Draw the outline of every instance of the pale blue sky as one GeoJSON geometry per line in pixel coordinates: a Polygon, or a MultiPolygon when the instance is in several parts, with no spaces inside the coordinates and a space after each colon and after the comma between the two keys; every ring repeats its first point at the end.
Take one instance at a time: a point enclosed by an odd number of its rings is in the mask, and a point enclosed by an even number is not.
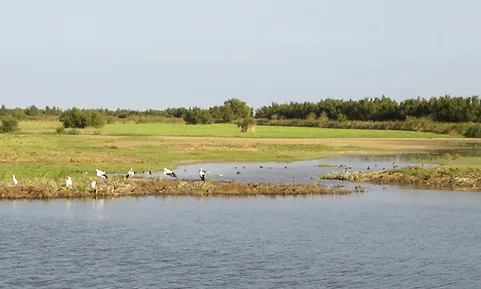
{"type": "Polygon", "coordinates": [[[158,109],[174,106],[208,106],[220,104],[229,97],[237,97],[256,107],[273,102],[316,101],[325,97],[357,99],[385,95],[399,99],[438,96],[446,94],[468,96],[481,93],[481,36],[479,20],[481,1],[471,0],[289,0],[206,0],[202,1],[120,0],[0,0],[0,102],[9,106],[46,105],[113,108],[158,109]]]}

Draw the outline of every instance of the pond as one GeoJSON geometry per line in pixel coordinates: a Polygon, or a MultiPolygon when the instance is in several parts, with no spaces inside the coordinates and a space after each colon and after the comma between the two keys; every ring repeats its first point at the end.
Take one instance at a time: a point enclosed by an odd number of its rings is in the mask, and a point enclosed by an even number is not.
{"type": "MultiPolygon", "coordinates": [[[[481,237],[481,193],[415,190],[367,184],[367,193],[341,196],[271,197],[225,198],[164,197],[124,198],[102,200],[0,201],[0,288],[100,288],[111,287],[134,288],[417,288],[425,287],[452,288],[478,288],[481,283],[479,241],[481,237]]],[[[309,177],[325,170],[339,170],[340,160],[354,170],[367,168],[367,162],[377,162],[377,167],[391,165],[393,160],[353,158],[282,164],[269,163],[259,164],[206,164],[180,167],[179,173],[186,177],[195,177],[200,166],[226,178],[290,181],[294,175],[296,181],[317,182],[309,177]],[[332,167],[316,167],[322,163],[336,165],[332,167]]]]}
{"type": "MultiPolygon", "coordinates": [[[[315,183],[320,182],[317,177],[320,175],[335,172],[344,172],[347,168],[351,172],[358,171],[377,171],[385,169],[391,169],[395,166],[400,168],[413,165],[417,165],[404,160],[405,156],[398,155],[396,156],[353,156],[334,158],[330,158],[315,160],[284,163],[274,162],[238,163],[209,163],[186,165],[179,166],[175,171],[178,179],[199,179],[199,169],[209,170],[207,179],[218,181],[224,181],[237,180],[243,182],[285,182],[308,183],[315,183]]],[[[166,178],[171,178],[160,172],[156,172],[150,176],[147,174],[140,174],[141,177],[166,178]]],[[[424,164],[425,168],[436,164],[424,164]]],[[[330,182],[322,181],[325,184],[330,182]]]]}

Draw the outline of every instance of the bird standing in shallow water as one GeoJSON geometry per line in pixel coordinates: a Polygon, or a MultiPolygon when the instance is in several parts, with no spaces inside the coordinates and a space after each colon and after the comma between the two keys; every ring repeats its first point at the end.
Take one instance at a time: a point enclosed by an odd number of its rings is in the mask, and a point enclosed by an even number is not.
{"type": "Polygon", "coordinates": [[[18,180],[16,179],[15,175],[12,175],[12,180],[15,186],[16,185],[18,184],[18,180]]]}
{"type": "Polygon", "coordinates": [[[135,173],[131,167],[126,176],[126,178],[133,177],[135,173]]]}
{"type": "Polygon", "coordinates": [[[207,171],[206,171],[201,168],[199,171],[199,175],[202,181],[205,181],[205,177],[207,173],[207,171]]]}
{"type": "Polygon", "coordinates": [[[165,168],[164,169],[164,174],[172,177],[176,177],[175,171],[174,173],[172,170],[165,168]]]}

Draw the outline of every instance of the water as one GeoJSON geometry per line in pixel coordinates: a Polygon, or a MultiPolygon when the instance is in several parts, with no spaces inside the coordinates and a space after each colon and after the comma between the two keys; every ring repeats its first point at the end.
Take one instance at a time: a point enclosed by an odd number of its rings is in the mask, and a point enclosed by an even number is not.
{"type": "MultiPolygon", "coordinates": [[[[481,252],[478,245],[481,238],[481,193],[412,190],[389,186],[366,185],[368,193],[355,195],[337,196],[222,198],[164,197],[124,198],[107,200],[0,201],[0,288],[272,288],[478,288],[481,283],[481,252]]],[[[308,169],[296,163],[284,169],[283,164],[276,164],[279,171],[308,169]]]]}
{"type": "MultiPolygon", "coordinates": [[[[395,166],[400,168],[410,166],[415,164],[404,161],[402,156],[353,156],[306,161],[302,161],[286,163],[271,162],[253,163],[209,163],[179,166],[175,171],[178,179],[199,179],[198,173],[200,168],[208,170],[207,179],[218,181],[224,181],[237,180],[243,182],[283,182],[314,183],[318,182],[317,177],[322,174],[333,173],[343,173],[348,166],[349,172],[372,171],[379,171],[385,169],[391,169],[395,166]],[[330,165],[320,167],[319,165],[330,165]]],[[[170,178],[161,172],[156,172],[151,176],[147,174],[142,174],[136,175],[141,177],[170,178]]],[[[425,167],[431,166],[435,166],[435,164],[426,164],[425,167]]]]}

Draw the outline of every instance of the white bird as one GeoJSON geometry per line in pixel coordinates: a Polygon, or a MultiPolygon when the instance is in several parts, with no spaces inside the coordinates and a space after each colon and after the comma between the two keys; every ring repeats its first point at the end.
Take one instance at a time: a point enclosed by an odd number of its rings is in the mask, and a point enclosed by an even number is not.
{"type": "Polygon", "coordinates": [[[17,186],[18,182],[16,178],[15,175],[12,175],[12,180],[15,186],[16,184],[17,186]]]}
{"type": "Polygon", "coordinates": [[[176,177],[175,171],[174,173],[172,170],[165,168],[164,169],[164,174],[172,177],[176,177]]]}
{"type": "Polygon", "coordinates": [[[99,178],[107,179],[107,176],[105,172],[98,169],[96,169],[97,176],[101,177],[99,178]]]}
{"type": "Polygon", "coordinates": [[[199,171],[199,175],[202,181],[205,181],[205,177],[207,173],[207,171],[202,169],[202,167],[199,171]]]}
{"type": "Polygon", "coordinates": [[[135,173],[131,167],[126,176],[126,178],[133,177],[135,173]]]}
{"type": "Polygon", "coordinates": [[[95,180],[91,182],[91,189],[95,189],[96,187],[96,181],[95,180]]]}
{"type": "Polygon", "coordinates": [[[72,180],[70,176],[69,175],[66,181],[66,187],[72,187],[73,183],[72,185],[72,180]]]}

